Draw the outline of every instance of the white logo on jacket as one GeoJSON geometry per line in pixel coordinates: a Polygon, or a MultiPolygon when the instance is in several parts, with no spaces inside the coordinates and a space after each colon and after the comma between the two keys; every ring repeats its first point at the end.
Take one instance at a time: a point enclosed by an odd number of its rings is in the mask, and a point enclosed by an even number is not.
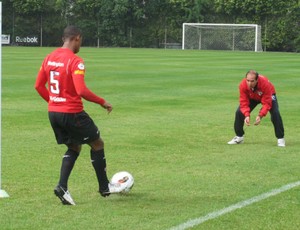
{"type": "Polygon", "coordinates": [[[78,66],[78,67],[80,70],[84,70],[85,68],[83,63],[79,63],[78,66]]]}

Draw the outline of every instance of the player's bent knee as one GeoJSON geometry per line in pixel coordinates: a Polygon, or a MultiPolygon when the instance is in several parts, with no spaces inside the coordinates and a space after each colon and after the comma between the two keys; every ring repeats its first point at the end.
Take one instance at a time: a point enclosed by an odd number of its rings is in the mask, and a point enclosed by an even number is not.
{"type": "Polygon", "coordinates": [[[81,145],[77,145],[71,144],[66,146],[69,147],[67,148],[73,151],[78,153],[78,155],[81,151],[81,145]]]}
{"type": "Polygon", "coordinates": [[[96,140],[89,143],[89,144],[92,149],[92,150],[97,151],[104,149],[104,141],[100,138],[96,140]]]}

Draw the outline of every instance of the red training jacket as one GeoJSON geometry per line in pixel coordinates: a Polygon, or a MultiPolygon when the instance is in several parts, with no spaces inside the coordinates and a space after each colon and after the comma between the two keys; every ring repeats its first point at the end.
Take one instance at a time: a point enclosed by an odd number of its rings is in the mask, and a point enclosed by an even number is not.
{"type": "Polygon", "coordinates": [[[268,111],[272,108],[272,95],[276,93],[275,88],[271,82],[269,81],[267,77],[260,75],[259,74],[257,84],[254,90],[250,89],[247,84],[246,78],[244,78],[241,82],[239,86],[240,96],[240,109],[244,116],[250,116],[250,99],[253,100],[260,102],[262,105],[262,107],[259,113],[259,116],[263,117],[267,115],[268,111]]]}
{"type": "Polygon", "coordinates": [[[100,105],[105,104],[105,100],[102,98],[96,95],[87,88],[84,81],[85,67],[82,59],[73,53],[70,49],[64,48],[59,48],[55,50],[45,58],[40,69],[36,80],[35,87],[38,92],[43,99],[48,102],[48,111],[51,112],[76,113],[81,112],[83,108],[82,98],[100,105]]]}

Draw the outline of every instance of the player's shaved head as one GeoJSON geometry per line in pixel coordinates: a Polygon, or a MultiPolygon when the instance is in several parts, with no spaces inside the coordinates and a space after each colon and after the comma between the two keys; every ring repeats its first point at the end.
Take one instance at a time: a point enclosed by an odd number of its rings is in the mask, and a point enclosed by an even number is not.
{"type": "Polygon", "coordinates": [[[80,36],[81,38],[82,33],[80,29],[75,26],[71,25],[69,26],[68,26],[64,29],[63,36],[63,41],[68,40],[72,40],[78,36],[80,36]]]}

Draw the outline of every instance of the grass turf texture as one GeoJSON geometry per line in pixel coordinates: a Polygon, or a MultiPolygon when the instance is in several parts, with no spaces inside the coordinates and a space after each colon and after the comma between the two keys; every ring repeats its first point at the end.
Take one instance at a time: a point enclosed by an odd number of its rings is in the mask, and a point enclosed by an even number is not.
{"type": "MultiPolygon", "coordinates": [[[[48,121],[46,103],[38,96],[33,87],[38,69],[44,56],[54,48],[3,47],[2,90],[2,187],[11,197],[0,199],[0,225],[2,229],[166,229],[251,198],[300,179],[299,142],[299,87],[300,83],[299,54],[287,53],[267,53],[130,49],[104,49],[82,48],[79,55],[85,59],[87,85],[96,93],[101,95],[114,105],[114,111],[109,115],[100,107],[95,104],[85,102],[85,109],[99,126],[105,145],[109,177],[118,171],[126,170],[132,173],[135,179],[135,186],[128,196],[111,196],[105,199],[98,194],[95,174],[90,163],[88,146],[84,146],[69,181],[69,189],[77,205],[73,207],[63,206],[53,194],[53,189],[58,180],[60,166],[65,147],[57,145],[48,121]],[[286,132],[286,148],[278,148],[269,114],[258,127],[251,126],[246,128],[245,144],[230,146],[226,143],[234,136],[233,127],[234,113],[238,104],[238,84],[250,68],[268,76],[275,85],[286,132]]],[[[300,189],[298,187],[199,225],[193,229],[300,229],[300,189]]],[[[252,123],[258,111],[258,107],[252,117],[252,123]]]]}

